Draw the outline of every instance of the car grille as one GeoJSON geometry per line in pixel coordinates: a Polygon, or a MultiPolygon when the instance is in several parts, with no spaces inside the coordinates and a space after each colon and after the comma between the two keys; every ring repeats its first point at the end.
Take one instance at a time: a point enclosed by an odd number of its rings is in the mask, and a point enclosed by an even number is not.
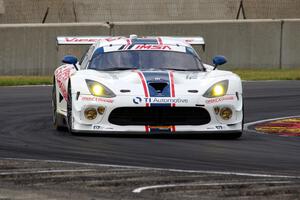
{"type": "Polygon", "coordinates": [[[211,119],[209,114],[207,110],[203,108],[199,107],[121,107],[113,110],[110,114],[109,119],[108,119],[110,123],[118,125],[150,125],[154,126],[171,125],[201,125],[209,123],[211,119]]]}

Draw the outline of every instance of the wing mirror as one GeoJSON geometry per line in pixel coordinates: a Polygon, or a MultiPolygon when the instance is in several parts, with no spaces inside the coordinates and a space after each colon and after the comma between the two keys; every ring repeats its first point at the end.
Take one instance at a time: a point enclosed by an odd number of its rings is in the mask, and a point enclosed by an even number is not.
{"type": "Polygon", "coordinates": [[[65,57],[64,55],[62,62],[66,64],[73,64],[76,70],[78,70],[77,65],[76,67],[76,62],[77,64],[78,60],[75,56],[71,55],[66,55],[65,57]]]}
{"type": "Polygon", "coordinates": [[[78,61],[78,60],[75,56],[69,55],[66,56],[65,55],[62,61],[63,63],[67,64],[71,64],[75,65],[78,61]]]}
{"type": "Polygon", "coordinates": [[[226,57],[221,55],[218,55],[213,58],[214,70],[218,67],[217,66],[225,64],[227,61],[226,57]]]}

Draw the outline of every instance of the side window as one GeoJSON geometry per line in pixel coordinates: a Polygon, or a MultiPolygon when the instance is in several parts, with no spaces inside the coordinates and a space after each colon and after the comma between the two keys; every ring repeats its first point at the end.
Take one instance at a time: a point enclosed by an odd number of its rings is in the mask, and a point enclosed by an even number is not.
{"type": "Polygon", "coordinates": [[[85,69],[86,68],[89,61],[95,48],[94,46],[91,46],[83,56],[81,59],[80,63],[81,69],[85,69]]]}

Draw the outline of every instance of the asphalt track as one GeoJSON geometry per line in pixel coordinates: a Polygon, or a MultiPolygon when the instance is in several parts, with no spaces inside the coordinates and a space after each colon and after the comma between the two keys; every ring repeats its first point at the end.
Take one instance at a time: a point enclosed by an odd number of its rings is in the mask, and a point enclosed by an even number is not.
{"type": "MultiPolygon", "coordinates": [[[[124,165],[153,167],[192,170],[227,171],[236,172],[282,174],[300,176],[300,137],[284,137],[252,133],[246,131],[240,140],[227,140],[209,139],[201,137],[177,137],[171,136],[167,137],[99,136],[73,136],[65,132],[58,132],[52,127],[51,110],[51,87],[45,86],[37,86],[33,87],[0,87],[0,122],[1,126],[0,135],[0,157],[19,158],[28,158],[48,160],[57,160],[124,165]]],[[[245,123],[265,119],[296,115],[300,115],[300,81],[270,81],[265,82],[244,82],[245,123]]]]}

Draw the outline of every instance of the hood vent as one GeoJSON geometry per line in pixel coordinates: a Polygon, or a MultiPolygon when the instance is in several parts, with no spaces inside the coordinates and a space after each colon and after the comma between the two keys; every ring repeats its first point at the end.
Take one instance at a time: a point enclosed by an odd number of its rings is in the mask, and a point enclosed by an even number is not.
{"type": "Polygon", "coordinates": [[[168,83],[162,82],[153,82],[148,84],[153,88],[154,88],[157,93],[162,93],[164,89],[168,86],[168,83]]]}

